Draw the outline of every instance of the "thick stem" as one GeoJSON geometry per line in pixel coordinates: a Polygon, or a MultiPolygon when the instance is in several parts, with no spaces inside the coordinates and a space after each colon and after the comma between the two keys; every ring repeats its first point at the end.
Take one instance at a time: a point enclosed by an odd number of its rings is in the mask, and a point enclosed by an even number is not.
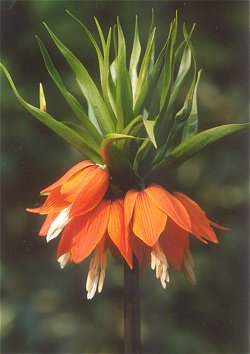
{"type": "Polygon", "coordinates": [[[133,267],[132,271],[124,261],[124,353],[127,354],[136,353],[140,353],[140,305],[139,282],[139,267],[138,260],[133,256],[133,267]]]}

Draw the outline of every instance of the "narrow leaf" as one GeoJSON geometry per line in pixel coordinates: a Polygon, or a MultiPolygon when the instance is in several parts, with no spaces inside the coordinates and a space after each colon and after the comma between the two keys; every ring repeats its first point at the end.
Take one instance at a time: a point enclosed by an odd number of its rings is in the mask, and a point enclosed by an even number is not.
{"type": "Polygon", "coordinates": [[[90,103],[92,106],[102,130],[106,134],[114,131],[114,123],[112,118],[105,103],[102,98],[95,84],[86,69],[83,65],[75,56],[55,35],[49,28],[46,24],[44,24],[52,38],[55,43],[65,58],[67,60],[75,75],[78,83],[85,97],[90,103]]]}
{"type": "Polygon", "coordinates": [[[190,114],[185,124],[183,132],[182,141],[184,141],[188,139],[193,135],[197,133],[198,127],[198,117],[197,98],[197,90],[201,74],[201,69],[198,73],[198,75],[194,91],[192,102],[192,106],[190,114]]]}
{"type": "Polygon", "coordinates": [[[68,127],[64,124],[55,120],[52,116],[38,108],[33,106],[25,101],[19,94],[11,77],[7,69],[0,63],[0,68],[2,69],[6,76],[10,84],[15,95],[21,104],[36,118],[56,133],[83,154],[91,159],[96,162],[102,162],[97,148],[96,149],[91,146],[92,144],[85,140],[78,134],[73,130],[68,127]]]}
{"type": "Polygon", "coordinates": [[[93,136],[100,145],[102,137],[95,127],[90,121],[85,111],[81,105],[76,99],[66,88],[62,80],[51,59],[48,52],[43,43],[38,37],[36,37],[48,72],[58,88],[68,104],[79,120],[83,125],[85,129],[89,132],[89,134],[93,136]]]}
{"type": "Polygon", "coordinates": [[[136,90],[138,77],[137,76],[137,67],[139,62],[141,50],[140,40],[139,36],[138,25],[138,18],[136,14],[135,23],[134,38],[132,51],[130,61],[130,65],[129,72],[132,86],[133,98],[134,101],[135,97],[135,92],[136,90]]]}
{"type": "Polygon", "coordinates": [[[175,168],[188,159],[199,152],[206,147],[227,136],[244,128],[249,127],[249,124],[227,124],[229,125],[224,125],[213,128],[206,130],[194,135],[189,139],[183,142],[175,148],[167,158],[161,162],[155,167],[153,169],[154,173],[160,170],[166,170],[170,168],[175,168]]]}
{"type": "Polygon", "coordinates": [[[123,130],[124,126],[128,124],[131,120],[133,115],[133,110],[132,104],[133,106],[132,91],[131,84],[126,66],[126,46],[124,37],[121,26],[117,18],[118,41],[118,45],[117,68],[117,73],[116,96],[116,103],[117,121],[118,119],[117,126],[117,132],[121,132],[123,130]]]}

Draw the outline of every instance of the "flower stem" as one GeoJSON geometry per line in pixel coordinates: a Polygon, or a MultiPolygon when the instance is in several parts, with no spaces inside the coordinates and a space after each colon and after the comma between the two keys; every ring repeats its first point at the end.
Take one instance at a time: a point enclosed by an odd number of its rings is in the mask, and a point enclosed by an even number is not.
{"type": "Polygon", "coordinates": [[[124,353],[127,354],[136,353],[140,353],[140,305],[139,282],[139,266],[137,258],[134,255],[133,260],[133,269],[131,270],[128,265],[124,261],[124,353]]]}

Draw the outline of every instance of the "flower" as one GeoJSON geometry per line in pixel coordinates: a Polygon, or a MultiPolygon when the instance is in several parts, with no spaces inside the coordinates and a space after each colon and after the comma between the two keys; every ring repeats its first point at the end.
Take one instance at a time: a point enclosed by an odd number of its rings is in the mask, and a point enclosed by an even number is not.
{"type": "Polygon", "coordinates": [[[196,203],[183,194],[178,192],[170,193],[158,184],[151,184],[143,190],[129,189],[123,197],[117,197],[110,187],[111,186],[109,173],[106,168],[88,160],[79,163],[73,167],[62,177],[50,186],[41,191],[41,195],[48,195],[45,203],[39,208],[26,210],[34,213],[47,214],[46,219],[39,232],[39,236],[47,236],[48,242],[62,233],[57,250],[57,257],[61,268],[65,267],[69,262],[80,263],[93,253],[86,282],[87,298],[92,299],[96,292],[102,292],[107,264],[107,249],[115,256],[120,255],[127,263],[132,270],[133,266],[133,254],[136,256],[142,269],[151,258],[151,268],[156,270],[156,277],[160,279],[162,286],[166,289],[166,284],[169,280],[168,268],[169,264],[179,271],[183,271],[189,281],[195,283],[195,277],[193,271],[194,264],[191,255],[188,235],[191,233],[204,243],[210,242],[219,243],[212,226],[224,229],[207,218],[205,214],[196,203]]]}
{"type": "Polygon", "coordinates": [[[132,238],[131,244],[133,244],[132,249],[136,255],[142,268],[151,254],[151,268],[156,270],[156,277],[160,279],[163,288],[166,288],[166,282],[169,282],[168,268],[170,263],[178,272],[182,270],[186,277],[191,283],[195,283],[195,277],[193,272],[194,264],[190,251],[189,236],[189,232],[205,244],[209,241],[215,243],[219,242],[213,229],[211,226],[225,230],[227,229],[209,220],[199,206],[192,200],[182,193],[176,192],[172,194],[159,185],[155,184],[151,184],[142,191],[134,190],[129,190],[126,195],[124,200],[125,222],[125,226],[132,238]],[[138,244],[138,240],[143,241],[138,244]],[[144,249],[144,252],[140,249],[144,249]]]}

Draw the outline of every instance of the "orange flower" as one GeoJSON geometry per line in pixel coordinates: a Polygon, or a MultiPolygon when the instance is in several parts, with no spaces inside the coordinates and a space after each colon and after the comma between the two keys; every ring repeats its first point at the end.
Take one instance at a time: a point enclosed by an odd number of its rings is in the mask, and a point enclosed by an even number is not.
{"type": "Polygon", "coordinates": [[[210,242],[219,243],[212,226],[225,229],[207,219],[205,214],[196,203],[183,194],[176,192],[172,194],[157,184],[152,184],[143,190],[129,190],[126,194],[124,199],[115,197],[110,189],[106,194],[109,184],[109,173],[105,168],[90,161],[83,161],[71,168],[64,176],[40,193],[47,196],[45,203],[39,208],[26,210],[34,213],[47,214],[46,219],[38,235],[47,236],[48,242],[62,233],[57,250],[57,257],[61,267],[64,268],[69,262],[80,263],[94,251],[94,255],[91,260],[86,284],[87,298],[91,299],[98,292],[102,291],[107,263],[107,248],[115,255],[119,255],[125,259],[129,266],[133,267],[133,253],[138,259],[142,269],[151,258],[151,268],[156,270],[156,277],[159,278],[164,288],[169,280],[168,267],[170,263],[177,271],[183,271],[190,282],[194,283],[193,262],[190,250],[188,234],[191,233],[204,243],[210,242]],[[113,196],[112,200],[107,196],[113,196]]]}
{"type": "Polygon", "coordinates": [[[151,268],[156,270],[156,277],[159,278],[164,288],[169,280],[168,267],[169,263],[178,271],[182,270],[190,282],[195,283],[195,277],[193,271],[194,264],[191,255],[188,234],[190,233],[206,244],[208,240],[214,243],[219,243],[212,226],[226,230],[226,229],[210,221],[205,214],[197,204],[182,193],[175,192],[173,195],[157,184],[152,184],[142,191],[132,190],[128,191],[125,197],[124,205],[125,215],[125,229],[131,234],[133,251],[139,260],[141,266],[144,266],[151,253],[151,268]],[[138,240],[144,241],[139,243],[138,240]]]}

